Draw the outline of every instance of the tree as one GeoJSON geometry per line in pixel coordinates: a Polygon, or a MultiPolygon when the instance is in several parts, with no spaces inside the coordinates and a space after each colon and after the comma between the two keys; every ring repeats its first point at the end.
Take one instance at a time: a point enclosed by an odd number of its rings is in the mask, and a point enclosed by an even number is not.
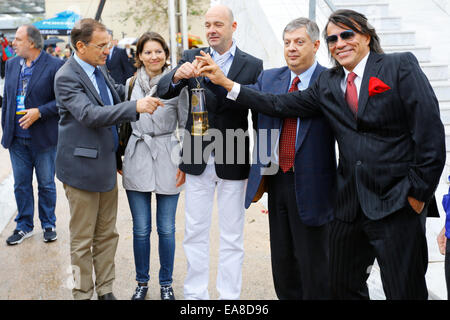
{"type": "MultiPolygon", "coordinates": [[[[130,8],[126,11],[118,13],[122,22],[132,19],[136,25],[137,28],[145,24],[150,29],[158,28],[162,25],[168,24],[168,0],[126,0],[130,8]]],[[[187,0],[188,16],[199,16],[203,15],[205,11],[201,8],[209,1],[203,0],[202,1],[196,0],[187,0]]]]}

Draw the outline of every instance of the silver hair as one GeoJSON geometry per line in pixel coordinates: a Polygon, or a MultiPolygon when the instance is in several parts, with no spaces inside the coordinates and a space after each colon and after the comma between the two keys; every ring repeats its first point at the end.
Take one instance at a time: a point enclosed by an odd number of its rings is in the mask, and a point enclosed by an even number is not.
{"type": "Polygon", "coordinates": [[[35,48],[40,49],[42,50],[44,45],[43,37],[42,36],[40,32],[35,26],[28,24],[27,25],[23,25],[26,27],[28,39],[30,41],[33,43],[35,48]]]}
{"type": "Polygon", "coordinates": [[[320,32],[318,27],[316,23],[308,18],[301,17],[295,19],[288,23],[283,31],[283,40],[286,32],[291,32],[300,28],[305,27],[306,31],[310,38],[312,42],[314,42],[320,39],[320,32]]]}

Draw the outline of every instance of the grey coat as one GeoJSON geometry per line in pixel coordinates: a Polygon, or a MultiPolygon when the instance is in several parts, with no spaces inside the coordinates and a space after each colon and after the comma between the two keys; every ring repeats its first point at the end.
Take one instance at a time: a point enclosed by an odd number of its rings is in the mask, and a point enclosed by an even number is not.
{"type": "MultiPolygon", "coordinates": [[[[126,148],[123,161],[123,186],[126,190],[130,190],[144,192],[154,192],[160,194],[176,194],[180,192],[182,188],[177,188],[175,185],[181,145],[177,134],[177,129],[183,129],[186,123],[189,105],[187,91],[183,91],[179,97],[167,100],[162,100],[164,107],[160,107],[152,114],[142,114],[139,120],[131,123],[133,131],[126,148]]],[[[131,100],[142,99],[145,95],[145,91],[141,86],[137,78],[131,96],[131,100]]],[[[157,79],[152,79],[150,85],[151,91],[147,94],[155,96],[157,79]]],[[[126,85],[126,91],[128,91],[130,79],[128,79],[126,85]]],[[[178,130],[180,134],[182,130],[178,130]]]]}
{"type": "Polygon", "coordinates": [[[106,192],[112,190],[116,184],[117,174],[116,157],[114,147],[114,141],[111,126],[124,121],[133,121],[137,120],[136,101],[121,102],[125,92],[123,85],[116,85],[105,69],[101,68],[113,97],[114,105],[105,107],[100,97],[90,79],[75,59],[71,57],[57,72],[55,78],[55,94],[60,116],[56,160],[56,174],[58,179],[68,185],[80,189],[93,192],[106,192]]]}

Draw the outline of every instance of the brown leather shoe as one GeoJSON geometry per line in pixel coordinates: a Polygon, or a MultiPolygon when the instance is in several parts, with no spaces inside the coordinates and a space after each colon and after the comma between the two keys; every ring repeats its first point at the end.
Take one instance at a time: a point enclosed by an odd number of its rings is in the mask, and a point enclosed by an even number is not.
{"type": "Polygon", "coordinates": [[[115,296],[114,296],[112,292],[106,294],[105,295],[99,296],[98,295],[98,300],[117,300],[115,296]]]}

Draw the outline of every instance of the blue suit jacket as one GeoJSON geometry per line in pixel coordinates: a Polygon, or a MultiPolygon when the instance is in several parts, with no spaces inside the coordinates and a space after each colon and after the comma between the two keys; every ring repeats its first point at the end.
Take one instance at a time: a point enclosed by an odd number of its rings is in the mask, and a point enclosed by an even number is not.
{"type": "MultiPolygon", "coordinates": [[[[336,166],[335,141],[333,133],[326,119],[322,117],[301,119],[297,136],[294,168],[296,197],[299,216],[304,224],[314,226],[323,225],[334,218],[334,209],[336,181],[336,166]]],[[[270,165],[271,153],[278,136],[276,132],[271,142],[271,129],[277,129],[281,131],[283,119],[269,116],[262,114],[258,114],[257,130],[257,137],[255,141],[255,147],[259,150],[267,150],[267,157],[261,157],[259,153],[255,151],[256,163],[252,164],[248,180],[245,203],[247,209],[254,198],[262,179],[261,169],[270,165]],[[261,129],[267,129],[267,135],[263,134],[261,129]]],[[[288,67],[265,70],[261,73],[256,84],[249,87],[257,90],[274,94],[280,94],[288,92],[290,84],[290,71],[288,67]]],[[[312,76],[309,86],[313,84],[321,72],[327,69],[318,64],[312,76]]]]}
{"type": "MultiPolygon", "coordinates": [[[[54,81],[55,75],[58,70],[65,62],[48,54],[44,51],[35,66],[29,83],[25,99],[25,105],[26,109],[38,107],[42,117],[32,124],[29,129],[31,135],[32,147],[38,150],[44,149],[57,144],[58,124],[58,110],[56,106],[54,87],[54,81]]],[[[4,92],[2,106],[2,118],[1,122],[2,126],[3,134],[1,142],[5,148],[9,148],[14,138],[16,102],[16,98],[19,78],[21,70],[20,62],[21,58],[17,56],[11,59],[6,62],[4,92]]]]}

